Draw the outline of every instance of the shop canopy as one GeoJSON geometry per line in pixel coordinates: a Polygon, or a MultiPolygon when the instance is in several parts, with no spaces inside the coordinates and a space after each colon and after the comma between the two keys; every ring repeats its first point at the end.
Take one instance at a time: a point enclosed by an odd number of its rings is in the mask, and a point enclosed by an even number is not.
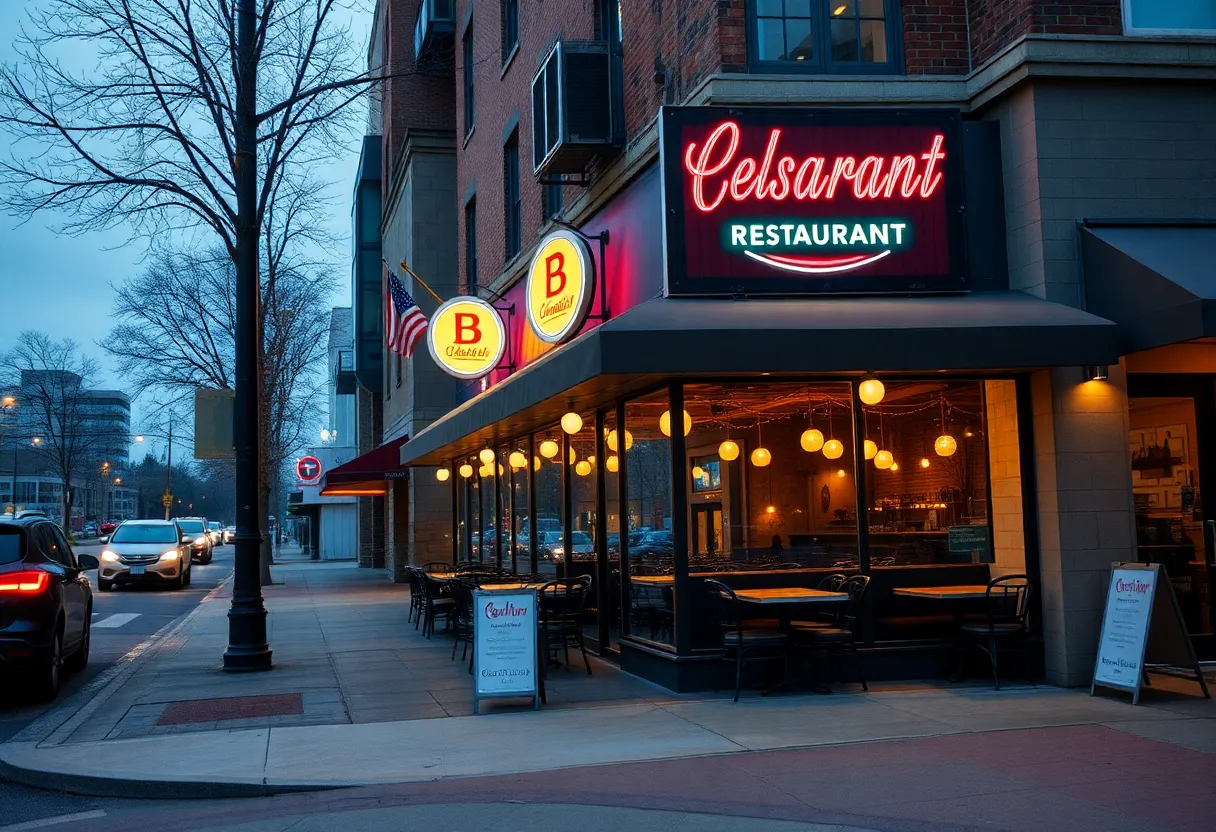
{"type": "Polygon", "coordinates": [[[403,435],[324,473],[319,484],[320,496],[377,496],[386,494],[386,481],[404,475],[399,466],[400,451],[409,438],[403,435]]]}
{"type": "Polygon", "coordinates": [[[1122,354],[1205,337],[1216,336],[1216,223],[1185,225],[1147,224],[1087,225],[1081,229],[1088,310],[1116,322],[1122,354]]]}
{"type": "Polygon", "coordinates": [[[1091,314],[1016,291],[951,296],[770,299],[654,299],[626,312],[552,352],[419,432],[400,452],[401,465],[437,465],[556,422],[572,406],[583,412],[674,378],[767,374],[777,376],[876,371],[884,373],[993,372],[1049,367],[1116,363],[1115,325],[1091,314]]]}

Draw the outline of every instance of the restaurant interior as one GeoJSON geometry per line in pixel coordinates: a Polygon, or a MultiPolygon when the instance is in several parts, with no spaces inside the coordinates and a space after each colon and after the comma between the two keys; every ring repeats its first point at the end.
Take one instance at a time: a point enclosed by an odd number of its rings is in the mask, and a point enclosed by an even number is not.
{"type": "MultiPolygon", "coordinates": [[[[835,605],[801,604],[742,608],[773,628],[816,616],[846,623],[855,659],[834,669],[842,680],[944,677],[960,671],[961,622],[986,608],[982,588],[995,578],[1037,574],[1034,524],[1023,509],[1023,493],[1033,493],[1032,468],[1018,431],[1029,426],[1029,393],[1023,378],[933,378],[679,380],[587,412],[573,401],[559,422],[445,463],[437,477],[453,486],[453,564],[476,562],[543,579],[588,576],[591,585],[580,616],[587,649],[674,690],[704,689],[719,682],[724,633],[707,577],[737,592],[824,587],[858,575],[863,597],[839,594],[835,605]],[[940,590],[973,587],[968,598],[940,590]]],[[[1006,660],[1013,675],[1034,677],[1041,662],[1032,593],[1022,590],[1018,651],[1006,660]]]]}

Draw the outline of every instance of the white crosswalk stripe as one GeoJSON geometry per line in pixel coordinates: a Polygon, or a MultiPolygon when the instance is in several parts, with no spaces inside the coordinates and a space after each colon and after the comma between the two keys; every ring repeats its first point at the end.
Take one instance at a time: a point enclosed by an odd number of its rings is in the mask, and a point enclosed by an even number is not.
{"type": "Polygon", "coordinates": [[[118,628],[132,621],[141,615],[138,613],[124,613],[120,614],[113,614],[92,624],[92,628],[118,628]]]}

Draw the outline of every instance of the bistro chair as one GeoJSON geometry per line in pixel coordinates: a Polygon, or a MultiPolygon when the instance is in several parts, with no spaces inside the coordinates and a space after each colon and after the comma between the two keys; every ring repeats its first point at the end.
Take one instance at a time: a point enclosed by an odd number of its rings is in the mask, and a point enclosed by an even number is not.
{"type": "Polygon", "coordinates": [[[407,566],[406,570],[410,592],[410,604],[407,616],[407,623],[413,621],[417,630],[422,618],[425,605],[425,591],[423,587],[421,575],[424,574],[420,568],[407,566]]]}
{"type": "Polygon", "coordinates": [[[423,632],[428,641],[434,632],[435,620],[440,615],[447,616],[447,626],[451,628],[454,602],[446,583],[435,579],[429,574],[425,573],[421,576],[425,592],[425,598],[423,632]]]}
{"type": "Polygon", "coordinates": [[[449,582],[453,604],[452,615],[454,638],[451,659],[454,660],[457,646],[463,645],[461,656],[462,662],[469,657],[469,672],[472,673],[472,656],[467,655],[473,644],[474,630],[473,590],[477,587],[471,582],[457,578],[449,582]]]}
{"type": "MultiPolygon", "coordinates": [[[[810,619],[791,621],[790,626],[806,629],[813,628],[822,628],[839,626],[841,613],[843,608],[843,604],[815,604],[816,610],[810,619]]],[[[828,592],[841,592],[849,577],[842,573],[833,573],[822,578],[817,585],[817,589],[828,592]]]]}
{"type": "Polygon", "coordinates": [[[641,583],[630,582],[630,620],[633,625],[639,627],[645,625],[649,627],[650,637],[653,641],[673,633],[674,612],[670,590],[664,592],[664,587],[641,583]]]}
{"type": "Polygon", "coordinates": [[[812,654],[821,652],[838,680],[840,676],[836,664],[837,657],[846,651],[854,658],[863,691],[869,691],[857,648],[863,611],[870,578],[865,575],[856,575],[848,578],[836,589],[848,593],[849,599],[841,606],[838,618],[834,625],[821,626],[820,622],[791,622],[790,629],[796,645],[810,650],[812,654]]]}
{"type": "MultiPolygon", "coordinates": [[[[739,614],[740,603],[734,591],[722,582],[711,579],[702,579],[720,629],[723,649],[721,661],[735,665],[735,685],[734,702],[738,702],[744,666],[749,663],[781,661],[783,670],[783,682],[788,676],[788,636],[776,630],[746,628],[739,614]]],[[[717,678],[714,691],[718,689],[717,678]]]]}
{"type": "Polygon", "coordinates": [[[546,653],[555,653],[560,647],[563,651],[567,670],[569,667],[569,647],[576,646],[581,652],[588,675],[593,675],[583,637],[583,616],[592,581],[590,576],[584,575],[573,578],[558,579],[545,584],[537,590],[540,615],[540,628],[545,640],[546,653]]]}
{"type": "Polygon", "coordinates": [[[431,561],[422,565],[421,568],[425,573],[440,573],[452,571],[452,567],[450,563],[443,561],[431,561]]]}
{"type": "Polygon", "coordinates": [[[990,581],[986,589],[983,614],[966,618],[961,625],[960,644],[960,664],[969,643],[973,644],[988,655],[992,672],[995,691],[1000,689],[998,665],[998,645],[1001,640],[1014,641],[1024,650],[1026,638],[1029,633],[1028,621],[1032,582],[1026,574],[1016,574],[996,578],[990,581]]]}

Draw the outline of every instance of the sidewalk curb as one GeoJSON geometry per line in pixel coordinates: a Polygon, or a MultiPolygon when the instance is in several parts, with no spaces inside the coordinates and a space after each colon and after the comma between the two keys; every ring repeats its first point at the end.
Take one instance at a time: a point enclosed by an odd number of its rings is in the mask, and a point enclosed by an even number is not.
{"type": "Polygon", "coordinates": [[[73,695],[33,721],[4,744],[30,742],[36,745],[61,745],[84,722],[94,713],[138,670],[143,660],[153,655],[174,636],[183,629],[216,597],[233,578],[231,572],[193,608],[178,619],[166,625],[129,651],[73,695]]]}

